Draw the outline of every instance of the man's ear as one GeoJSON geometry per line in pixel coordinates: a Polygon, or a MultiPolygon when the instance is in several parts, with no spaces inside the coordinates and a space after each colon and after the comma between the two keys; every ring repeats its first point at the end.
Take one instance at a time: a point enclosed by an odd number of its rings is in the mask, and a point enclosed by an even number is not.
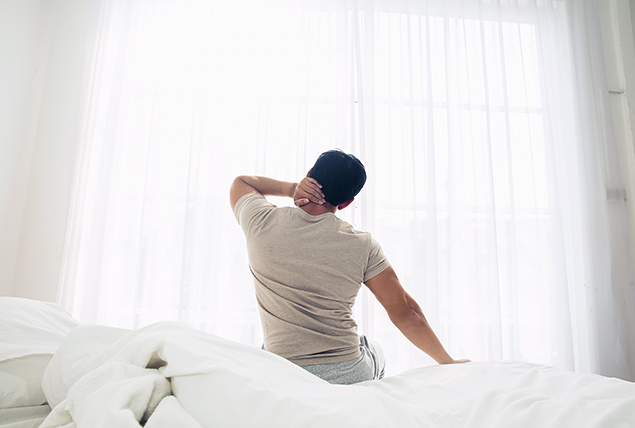
{"type": "Polygon", "coordinates": [[[309,169],[306,175],[306,177],[309,177],[310,173],[312,169],[313,168],[309,169]]]}
{"type": "Polygon", "coordinates": [[[354,198],[351,199],[337,206],[337,209],[340,210],[344,209],[345,208],[351,204],[354,200],[354,198]]]}

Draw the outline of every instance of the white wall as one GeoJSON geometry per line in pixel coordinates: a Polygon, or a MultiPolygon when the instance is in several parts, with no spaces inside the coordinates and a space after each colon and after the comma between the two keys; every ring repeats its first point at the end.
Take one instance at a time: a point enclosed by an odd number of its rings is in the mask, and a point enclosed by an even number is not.
{"type": "MultiPolygon", "coordinates": [[[[630,6],[630,12],[631,24],[635,23],[635,0],[629,0],[628,2],[630,6]]],[[[632,31],[634,38],[633,36],[634,46],[635,44],[635,31],[632,31]]],[[[631,29],[633,29],[632,27],[631,25],[631,29]]]]}
{"type": "Polygon", "coordinates": [[[52,36],[53,8],[54,3],[41,0],[7,1],[1,0],[0,6],[0,105],[0,294],[7,295],[12,292],[16,260],[31,159],[46,71],[46,60],[48,51],[47,42],[52,36]]]}
{"type": "Polygon", "coordinates": [[[0,294],[26,297],[52,301],[56,298],[62,255],[70,194],[84,53],[90,2],[82,0],[0,0],[0,114],[0,294]]]}

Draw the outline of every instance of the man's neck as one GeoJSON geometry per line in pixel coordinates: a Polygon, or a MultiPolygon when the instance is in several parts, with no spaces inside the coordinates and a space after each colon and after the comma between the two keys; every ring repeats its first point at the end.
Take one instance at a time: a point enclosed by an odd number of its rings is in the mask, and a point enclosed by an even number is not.
{"type": "Polygon", "coordinates": [[[328,203],[322,204],[317,204],[310,202],[306,205],[299,207],[303,210],[309,214],[315,216],[321,215],[329,212],[335,214],[338,208],[328,203]]]}

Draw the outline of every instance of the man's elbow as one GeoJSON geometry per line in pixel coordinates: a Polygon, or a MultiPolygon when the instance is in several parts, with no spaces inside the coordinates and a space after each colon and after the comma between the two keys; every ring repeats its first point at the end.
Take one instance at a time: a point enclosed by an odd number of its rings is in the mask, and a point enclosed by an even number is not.
{"type": "Polygon", "coordinates": [[[247,177],[243,175],[242,175],[235,177],[231,185],[230,190],[246,185],[245,177],[247,177]]]}
{"type": "Polygon", "coordinates": [[[255,177],[242,175],[238,176],[234,179],[230,188],[230,202],[232,211],[240,198],[244,195],[248,193],[259,193],[254,184],[257,184],[257,180],[255,177]]]}
{"type": "Polygon", "coordinates": [[[230,187],[230,203],[232,210],[233,210],[237,202],[243,194],[243,189],[246,184],[243,178],[245,176],[237,176],[233,181],[230,187]]]}

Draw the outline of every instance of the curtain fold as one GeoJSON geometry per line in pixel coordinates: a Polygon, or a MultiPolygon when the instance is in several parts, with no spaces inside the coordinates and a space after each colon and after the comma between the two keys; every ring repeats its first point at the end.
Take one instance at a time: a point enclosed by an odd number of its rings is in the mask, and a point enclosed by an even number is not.
{"type": "MultiPolygon", "coordinates": [[[[188,2],[95,0],[94,59],[86,70],[84,119],[79,139],[75,185],[59,299],[81,321],[135,328],[164,319],[179,320],[224,337],[257,345],[262,339],[243,238],[228,205],[228,188],[236,174],[258,174],[293,181],[300,180],[320,152],[336,147],[358,155],[367,166],[369,181],[355,203],[338,215],[379,240],[407,290],[419,303],[451,355],[479,360],[519,359],[565,368],[635,379],[635,298],[622,188],[610,120],[596,3],[592,0],[300,1],[188,2]]],[[[364,287],[354,311],[361,331],[383,344],[390,374],[433,362],[403,338],[364,287]]]]}

